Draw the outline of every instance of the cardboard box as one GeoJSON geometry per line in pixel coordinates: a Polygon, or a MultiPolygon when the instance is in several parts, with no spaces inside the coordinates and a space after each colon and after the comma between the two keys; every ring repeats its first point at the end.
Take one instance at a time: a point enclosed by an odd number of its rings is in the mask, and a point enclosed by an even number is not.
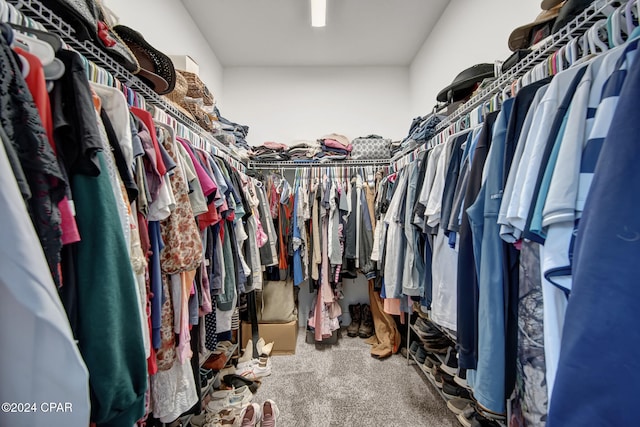
{"type": "Polygon", "coordinates": [[[173,63],[176,69],[185,71],[193,73],[199,76],[199,66],[195,60],[187,55],[169,55],[169,56],[173,63]]]}
{"type": "MultiPolygon", "coordinates": [[[[271,355],[286,355],[295,354],[298,330],[298,321],[296,320],[291,322],[283,324],[269,324],[263,323],[258,325],[259,332],[259,336],[263,338],[267,343],[274,342],[274,346],[271,355]]],[[[241,332],[242,334],[242,348],[245,348],[247,342],[251,337],[251,323],[242,322],[241,332]]]]}

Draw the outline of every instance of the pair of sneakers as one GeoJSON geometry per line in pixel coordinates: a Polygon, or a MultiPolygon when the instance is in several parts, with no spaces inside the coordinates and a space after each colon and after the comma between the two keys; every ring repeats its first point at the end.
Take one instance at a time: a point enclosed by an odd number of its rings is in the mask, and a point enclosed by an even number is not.
{"type": "Polygon", "coordinates": [[[279,415],[279,409],[273,400],[266,400],[262,406],[255,403],[253,403],[245,408],[240,415],[241,427],[255,427],[259,422],[261,427],[276,427],[276,422],[279,415]]]}
{"type": "Polygon", "coordinates": [[[269,356],[273,348],[273,342],[266,344],[264,340],[262,338],[255,344],[260,358],[252,359],[253,348],[252,341],[248,340],[245,350],[241,358],[238,359],[238,363],[236,367],[236,374],[244,376],[251,379],[256,379],[268,376],[271,374],[271,361],[269,356]]]}
{"type": "Polygon", "coordinates": [[[211,400],[207,404],[206,409],[208,413],[217,414],[226,409],[232,409],[241,410],[250,405],[253,398],[253,394],[250,390],[248,386],[244,386],[228,390],[220,390],[210,393],[211,400]]]}

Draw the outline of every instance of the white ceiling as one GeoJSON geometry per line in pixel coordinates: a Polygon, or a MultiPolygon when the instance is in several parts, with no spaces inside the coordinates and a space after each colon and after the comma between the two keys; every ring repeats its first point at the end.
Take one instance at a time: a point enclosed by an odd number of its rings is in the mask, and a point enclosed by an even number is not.
{"type": "Polygon", "coordinates": [[[405,66],[410,64],[446,7],[450,0],[327,0],[327,27],[314,29],[310,24],[310,0],[181,0],[224,67],[249,66],[405,66]]]}

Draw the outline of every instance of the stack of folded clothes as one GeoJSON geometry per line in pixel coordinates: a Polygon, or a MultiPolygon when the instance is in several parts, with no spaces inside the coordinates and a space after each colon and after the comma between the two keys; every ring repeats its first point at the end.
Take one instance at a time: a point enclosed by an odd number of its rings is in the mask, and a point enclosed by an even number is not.
{"type": "Polygon", "coordinates": [[[395,155],[403,150],[402,142],[400,141],[393,141],[390,146],[392,156],[396,156],[395,155]]]}
{"type": "Polygon", "coordinates": [[[344,160],[348,158],[353,148],[348,138],[342,135],[334,134],[330,134],[320,139],[319,141],[321,145],[322,151],[316,155],[316,159],[323,161],[344,160]]]}
{"type": "Polygon", "coordinates": [[[221,125],[222,131],[214,136],[221,142],[226,145],[235,145],[243,148],[250,152],[251,148],[246,141],[246,138],[248,134],[249,128],[248,126],[235,123],[221,116],[219,109],[214,106],[214,114],[218,119],[219,124],[221,125]]]}
{"type": "Polygon", "coordinates": [[[402,148],[413,148],[416,146],[421,145],[430,140],[436,133],[436,129],[438,125],[445,117],[440,115],[432,114],[426,115],[428,116],[414,118],[410,127],[407,137],[402,140],[402,148]]]}
{"type": "Polygon", "coordinates": [[[310,162],[314,160],[315,155],[321,152],[321,145],[317,142],[301,141],[293,144],[288,148],[287,153],[292,161],[305,162],[310,162]]]}
{"type": "Polygon", "coordinates": [[[283,161],[289,160],[290,157],[288,153],[285,151],[288,147],[284,144],[273,142],[266,142],[262,145],[257,147],[253,147],[253,160],[258,161],[283,161]]]}

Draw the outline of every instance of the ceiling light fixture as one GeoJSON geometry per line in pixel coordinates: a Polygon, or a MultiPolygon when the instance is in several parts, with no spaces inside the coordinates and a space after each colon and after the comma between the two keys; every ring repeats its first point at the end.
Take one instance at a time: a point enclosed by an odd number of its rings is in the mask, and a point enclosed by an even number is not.
{"type": "Polygon", "coordinates": [[[311,19],[313,27],[322,27],[326,26],[326,0],[311,0],[311,19]]]}

